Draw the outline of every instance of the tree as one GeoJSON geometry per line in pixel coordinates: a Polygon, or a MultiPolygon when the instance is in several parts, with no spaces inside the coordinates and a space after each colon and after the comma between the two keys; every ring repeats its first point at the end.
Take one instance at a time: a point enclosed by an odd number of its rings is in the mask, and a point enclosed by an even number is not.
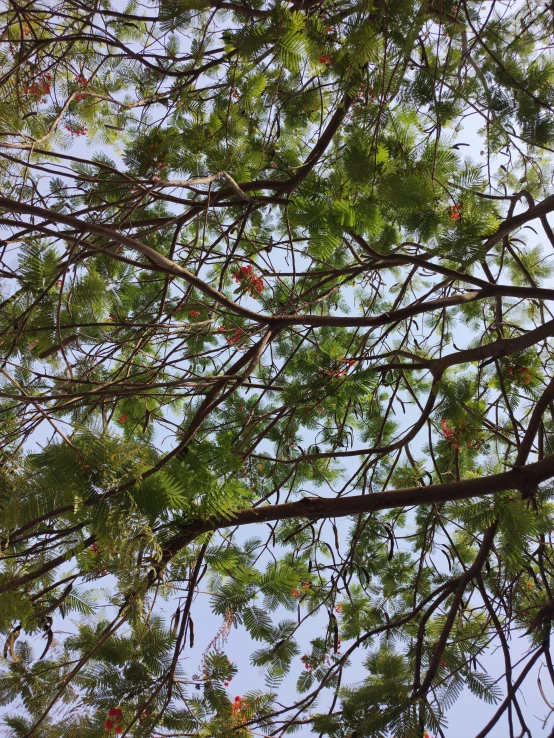
{"type": "Polygon", "coordinates": [[[549,637],[554,608],[553,538],[554,408],[551,226],[554,76],[550,45],[553,8],[534,2],[411,2],[407,0],[156,0],[148,4],[60,0],[3,4],[0,44],[1,436],[0,625],[5,641],[0,684],[6,727],[12,736],[240,736],[308,731],[335,738],[447,735],[447,709],[465,689],[497,707],[479,737],[507,718],[510,735],[530,734],[517,690],[541,663],[554,683],[549,637]],[[253,642],[250,660],[265,671],[266,686],[235,697],[229,684],[238,669],[224,650],[232,626],[245,628],[253,642]],[[182,654],[194,644],[194,621],[209,603],[197,594],[201,583],[222,623],[195,673],[187,672],[182,654]],[[487,652],[499,644],[506,664],[502,682],[487,672],[487,652]],[[297,699],[285,705],[278,700],[283,679],[297,679],[297,699]],[[525,659],[516,671],[510,637],[526,636],[525,659]],[[363,660],[363,678],[350,687],[351,660],[363,660]],[[33,652],[29,638],[43,633],[44,653],[33,652]],[[170,621],[161,616],[160,602],[174,607],[170,621]],[[63,618],[71,612],[74,626],[64,637],[63,618]],[[311,644],[303,656],[299,644],[307,631],[311,644]]]}

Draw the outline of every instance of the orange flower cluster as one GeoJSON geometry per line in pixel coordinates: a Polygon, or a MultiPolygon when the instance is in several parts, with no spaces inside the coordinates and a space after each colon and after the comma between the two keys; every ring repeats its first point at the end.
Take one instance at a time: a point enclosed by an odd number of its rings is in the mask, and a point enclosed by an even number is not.
{"type": "MultiPolygon", "coordinates": [[[[294,598],[300,597],[301,593],[298,589],[294,587],[290,591],[294,598]]],[[[312,585],[311,584],[310,582],[306,582],[302,583],[302,588],[305,589],[310,589],[312,585]]]]}
{"type": "MultiPolygon", "coordinates": [[[[83,74],[79,74],[75,76],[75,80],[81,87],[86,88],[88,83],[88,81],[83,74]]],[[[81,101],[87,96],[82,92],[76,92],[74,99],[77,101],[81,101]]]]}
{"type": "Polygon", "coordinates": [[[326,374],[331,377],[341,377],[345,376],[348,371],[355,363],[354,359],[343,358],[339,360],[341,368],[325,370],[326,374]],[[347,366],[341,366],[345,364],[347,366]]]}
{"type": "Polygon", "coordinates": [[[251,265],[243,266],[233,276],[236,282],[246,284],[248,290],[251,296],[255,294],[259,294],[264,290],[265,286],[263,279],[259,276],[253,273],[253,269],[251,265]]]}
{"type": "Polygon", "coordinates": [[[241,328],[237,328],[235,332],[235,335],[228,338],[227,339],[227,344],[231,345],[234,344],[238,343],[241,339],[244,333],[244,332],[241,328]]]}
{"type": "Polygon", "coordinates": [[[232,713],[234,717],[239,719],[243,723],[247,722],[247,717],[244,713],[250,708],[251,708],[251,704],[244,699],[244,698],[240,696],[236,696],[232,704],[232,713]]]}
{"type": "Polygon", "coordinates": [[[463,444],[468,448],[481,449],[481,443],[477,440],[464,440],[463,436],[468,432],[468,424],[466,420],[460,421],[460,425],[452,430],[448,425],[448,421],[444,419],[441,422],[441,428],[444,438],[451,445],[454,450],[459,450],[463,444]]]}
{"type": "MultiPolygon", "coordinates": [[[[324,652],[314,663],[310,662],[308,657],[305,653],[300,659],[308,673],[312,673],[313,669],[325,664],[331,665],[331,662],[327,654],[324,652]]],[[[338,647],[340,650],[340,638],[338,641],[338,647]]]]}
{"type": "Polygon", "coordinates": [[[51,85],[51,76],[49,73],[45,73],[44,75],[28,83],[23,83],[23,92],[33,98],[38,102],[45,102],[46,100],[44,96],[50,93],[51,85]]]}
{"type": "Polygon", "coordinates": [[[88,130],[85,126],[74,126],[71,124],[69,124],[65,126],[66,130],[68,130],[72,136],[75,135],[79,136],[87,134],[88,130]]]}
{"type": "Polygon", "coordinates": [[[451,206],[449,211],[449,215],[450,219],[458,221],[461,217],[462,205],[458,204],[454,204],[456,205],[451,206]]]}
{"type": "Polygon", "coordinates": [[[514,365],[509,365],[507,372],[509,376],[517,378],[518,377],[522,380],[525,385],[529,384],[532,378],[532,375],[528,367],[518,367],[514,365]]]}
{"type": "Polygon", "coordinates": [[[320,56],[319,61],[321,64],[332,65],[332,58],[328,55],[324,55],[320,56]]]}

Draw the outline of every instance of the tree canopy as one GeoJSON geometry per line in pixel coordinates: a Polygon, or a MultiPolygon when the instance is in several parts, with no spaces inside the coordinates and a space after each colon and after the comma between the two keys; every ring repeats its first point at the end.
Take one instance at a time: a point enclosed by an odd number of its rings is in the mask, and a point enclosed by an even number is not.
{"type": "Polygon", "coordinates": [[[5,0],[0,15],[0,629],[3,633],[0,690],[4,727],[12,737],[193,736],[317,735],[338,738],[448,736],[448,708],[467,690],[491,706],[478,738],[504,723],[509,735],[531,735],[519,688],[541,668],[546,702],[554,671],[549,648],[554,606],[554,397],[553,232],[554,72],[551,5],[533,1],[424,0],[157,0],[124,4],[105,0],[5,0]],[[264,675],[238,696],[231,683],[239,667],[225,651],[237,627],[252,646],[243,657],[264,675]],[[194,646],[194,626],[210,608],[222,625],[202,655],[194,646]],[[487,655],[498,646],[504,670],[490,672],[487,655]]]}

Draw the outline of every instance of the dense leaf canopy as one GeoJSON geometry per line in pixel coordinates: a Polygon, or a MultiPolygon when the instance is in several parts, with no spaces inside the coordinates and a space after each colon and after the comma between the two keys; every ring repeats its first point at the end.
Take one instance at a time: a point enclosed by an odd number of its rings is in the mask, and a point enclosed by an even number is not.
{"type": "Polygon", "coordinates": [[[106,0],[5,0],[0,13],[0,627],[3,635],[0,694],[5,730],[12,736],[244,736],[295,732],[338,738],[447,736],[449,708],[466,689],[490,705],[480,738],[502,723],[508,735],[530,735],[518,691],[526,679],[554,679],[549,645],[554,606],[554,494],[553,251],[554,64],[551,51],[552,7],[536,1],[423,0],[159,0],[111,4],[106,0]],[[243,657],[264,675],[236,697],[231,681],[238,669],[225,650],[239,636],[252,647],[243,657]],[[221,625],[203,654],[194,643],[194,630],[210,610],[221,625]],[[488,654],[499,646],[501,670],[488,670],[488,654]]]}

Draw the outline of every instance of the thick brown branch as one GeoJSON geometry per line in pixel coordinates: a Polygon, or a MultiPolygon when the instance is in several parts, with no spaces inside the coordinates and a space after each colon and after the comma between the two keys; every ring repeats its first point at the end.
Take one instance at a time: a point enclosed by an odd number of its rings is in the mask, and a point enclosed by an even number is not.
{"type": "Polygon", "coordinates": [[[239,511],[225,518],[214,517],[192,523],[179,534],[168,540],[164,546],[165,560],[169,561],[179,550],[203,533],[223,528],[300,518],[318,519],[339,517],[404,507],[442,503],[491,495],[498,492],[512,489],[523,490],[531,484],[538,485],[554,476],[554,454],[540,461],[497,474],[484,477],[428,486],[405,488],[371,494],[339,498],[305,498],[299,501],[239,511]]]}

